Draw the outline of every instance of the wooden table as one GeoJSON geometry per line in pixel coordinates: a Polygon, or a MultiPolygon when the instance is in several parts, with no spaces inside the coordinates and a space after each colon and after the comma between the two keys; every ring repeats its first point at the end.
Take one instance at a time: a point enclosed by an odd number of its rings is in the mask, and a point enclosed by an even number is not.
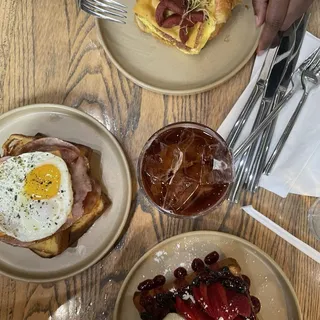
{"type": "MultiPolygon", "coordinates": [[[[133,169],[143,144],[152,133],[168,123],[184,120],[197,121],[217,129],[245,87],[251,72],[252,61],[231,80],[217,89],[203,94],[189,97],[167,97],[145,91],[124,78],[108,60],[97,39],[95,21],[77,9],[74,1],[53,0],[0,0],[0,111],[5,112],[23,105],[38,103],[57,103],[80,109],[93,115],[106,126],[120,141],[127,154],[133,169]]],[[[320,266],[241,211],[240,206],[229,207],[227,202],[210,216],[193,221],[171,219],[159,214],[138,191],[132,204],[132,219],[124,237],[119,240],[114,250],[101,261],[85,272],[68,280],[42,285],[23,283],[0,276],[0,320],[19,319],[111,319],[117,293],[125,276],[137,260],[149,249],[162,240],[177,234],[193,230],[217,230],[233,234],[249,240],[266,252],[280,265],[291,281],[297,293],[305,320],[320,320],[320,266]]],[[[299,238],[320,251],[320,244],[309,232],[307,224],[307,212],[314,199],[290,195],[286,200],[264,190],[260,190],[253,198],[244,197],[241,203],[252,203],[254,207],[299,238]]],[[[309,29],[314,34],[320,37],[320,1],[316,0],[309,29]]]]}

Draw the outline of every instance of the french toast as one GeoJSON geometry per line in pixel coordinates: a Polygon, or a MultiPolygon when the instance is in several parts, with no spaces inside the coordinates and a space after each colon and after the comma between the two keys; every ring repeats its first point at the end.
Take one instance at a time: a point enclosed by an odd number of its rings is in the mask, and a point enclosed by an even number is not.
{"type": "MultiPolygon", "coordinates": [[[[93,179],[90,174],[90,162],[93,151],[92,149],[86,146],[74,143],[71,143],[80,150],[80,154],[85,160],[85,162],[93,188],[86,196],[83,203],[83,215],[71,225],[67,228],[62,228],[51,236],[44,239],[25,244],[16,244],[28,248],[38,255],[44,258],[51,258],[60,254],[73,244],[88,231],[88,230],[101,215],[104,211],[111,203],[107,196],[101,192],[100,184],[93,179]]],[[[38,139],[45,138],[44,134],[39,133],[34,136],[27,136],[19,134],[12,134],[3,145],[3,156],[5,157],[16,156],[23,147],[27,144],[38,139]]],[[[62,157],[61,151],[53,149],[49,152],[57,156],[62,157]]],[[[4,240],[9,237],[5,234],[0,232],[0,237],[4,240]]],[[[8,241],[3,241],[6,242],[12,244],[8,241]]]]}
{"type": "Polygon", "coordinates": [[[137,0],[134,9],[136,25],[144,32],[150,34],[167,45],[175,47],[184,53],[194,55],[199,54],[206,44],[215,37],[216,37],[221,29],[231,16],[232,11],[236,5],[240,3],[240,0],[145,0],[137,0]]]}
{"type": "Polygon", "coordinates": [[[256,319],[256,314],[259,313],[261,307],[259,299],[251,295],[250,290],[250,280],[247,276],[243,275],[239,263],[231,257],[219,260],[219,254],[215,251],[206,256],[204,261],[198,258],[194,259],[191,266],[193,271],[189,273],[184,267],[178,267],[174,272],[175,280],[168,280],[162,275],[157,275],[152,279],[145,280],[139,284],[133,298],[133,302],[142,319],[165,320],[170,318],[179,319],[199,320],[222,319],[234,320],[247,319],[256,319]]]}

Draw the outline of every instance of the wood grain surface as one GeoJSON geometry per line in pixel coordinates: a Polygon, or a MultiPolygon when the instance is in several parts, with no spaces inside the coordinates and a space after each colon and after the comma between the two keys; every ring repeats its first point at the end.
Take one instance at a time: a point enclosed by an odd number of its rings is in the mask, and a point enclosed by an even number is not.
{"type": "MultiPolygon", "coordinates": [[[[123,77],[108,60],[97,39],[95,22],[93,18],[78,11],[74,0],[0,0],[0,109],[2,113],[21,106],[36,103],[57,103],[80,109],[96,117],[118,138],[127,154],[133,169],[143,144],[152,133],[167,123],[184,120],[198,121],[217,129],[245,87],[251,72],[252,61],[230,81],[216,89],[203,94],[185,97],[173,97],[163,96],[143,90],[123,77]]],[[[137,260],[149,249],[159,241],[180,233],[193,230],[217,230],[233,234],[247,239],[269,254],[282,268],[294,286],[306,320],[320,320],[320,266],[261,225],[242,212],[239,206],[229,207],[227,202],[211,215],[192,222],[173,219],[160,215],[138,191],[132,206],[132,216],[125,234],[118,242],[113,251],[97,264],[85,272],[68,280],[41,285],[18,282],[0,275],[0,320],[69,319],[111,319],[117,293],[125,276],[137,260]]],[[[249,203],[296,236],[320,251],[320,244],[309,232],[307,224],[307,212],[314,199],[290,195],[287,199],[282,199],[262,189],[251,199],[245,196],[242,203],[249,203]]],[[[320,0],[314,3],[309,29],[315,36],[320,36],[320,0]]]]}

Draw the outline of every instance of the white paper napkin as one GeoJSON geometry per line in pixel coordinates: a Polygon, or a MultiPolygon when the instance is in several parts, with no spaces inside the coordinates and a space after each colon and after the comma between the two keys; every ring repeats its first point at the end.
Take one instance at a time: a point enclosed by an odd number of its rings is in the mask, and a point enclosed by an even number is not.
{"type": "MultiPolygon", "coordinates": [[[[263,175],[260,181],[260,186],[285,198],[290,192],[298,194],[314,196],[320,196],[320,169],[316,159],[320,160],[320,88],[316,88],[310,95],[280,155],[274,168],[269,176],[263,175]]],[[[256,59],[253,70],[251,81],[238,100],[227,117],[222,124],[218,131],[224,138],[226,138],[245,104],[254,86],[261,68],[264,60],[264,55],[256,59]]],[[[302,95],[302,91],[295,94],[279,115],[272,142],[269,157],[296,107],[302,95]]],[[[320,40],[309,33],[307,33],[303,43],[297,66],[305,60],[320,44],[320,40]]],[[[260,102],[259,100],[239,138],[236,148],[249,134],[257,112],[259,107],[260,102]]]]}

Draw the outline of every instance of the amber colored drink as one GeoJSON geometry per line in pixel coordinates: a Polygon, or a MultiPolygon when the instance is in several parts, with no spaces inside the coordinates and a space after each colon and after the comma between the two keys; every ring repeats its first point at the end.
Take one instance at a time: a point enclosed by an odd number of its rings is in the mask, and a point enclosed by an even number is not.
{"type": "Polygon", "coordinates": [[[147,143],[140,157],[139,164],[140,183],[146,194],[163,212],[183,216],[199,216],[214,208],[225,199],[229,185],[232,183],[233,177],[232,155],[225,142],[218,134],[209,128],[195,123],[178,123],[165,127],[153,135],[147,143]]]}

